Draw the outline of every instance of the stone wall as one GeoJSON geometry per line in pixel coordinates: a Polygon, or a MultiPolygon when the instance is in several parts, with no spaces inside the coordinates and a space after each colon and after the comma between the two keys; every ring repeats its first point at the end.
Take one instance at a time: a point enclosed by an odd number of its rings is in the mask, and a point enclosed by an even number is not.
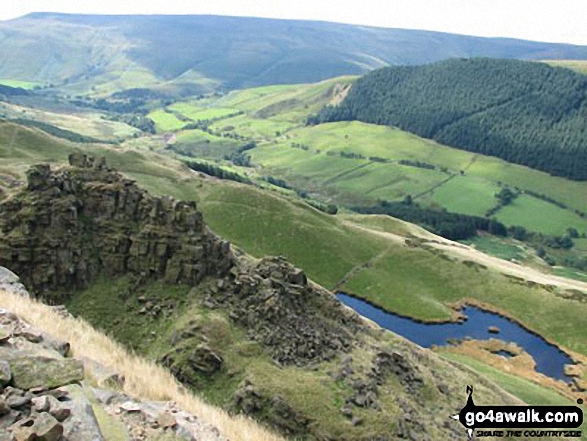
{"type": "Polygon", "coordinates": [[[221,240],[207,229],[194,202],[182,202],[168,197],[158,198],[150,195],[134,183],[107,167],[104,160],[94,160],[81,153],[75,153],[69,156],[70,166],[55,170],[44,164],[35,166],[28,171],[26,189],[0,205],[0,266],[5,266],[19,275],[27,287],[37,294],[85,287],[100,274],[111,276],[130,274],[146,280],[150,278],[165,278],[168,282],[194,285],[209,275],[224,276],[235,263],[228,243],[221,240]]]}

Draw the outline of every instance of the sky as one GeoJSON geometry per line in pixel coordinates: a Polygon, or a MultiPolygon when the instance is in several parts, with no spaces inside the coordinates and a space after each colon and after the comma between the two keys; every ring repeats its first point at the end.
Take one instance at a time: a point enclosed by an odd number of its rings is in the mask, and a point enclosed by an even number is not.
{"type": "Polygon", "coordinates": [[[398,28],[431,30],[462,34],[495,37],[510,37],[540,41],[569,43],[587,45],[587,0],[364,0],[358,1],[290,0],[141,0],[2,0],[0,11],[0,20],[14,18],[32,12],[60,12],[98,14],[207,14],[319,20],[363,25],[398,28]]]}

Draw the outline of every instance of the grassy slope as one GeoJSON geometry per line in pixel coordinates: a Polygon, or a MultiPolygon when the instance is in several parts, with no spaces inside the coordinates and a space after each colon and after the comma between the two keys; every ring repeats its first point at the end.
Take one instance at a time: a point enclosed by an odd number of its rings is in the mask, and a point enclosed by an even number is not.
{"type": "MultiPolygon", "coordinates": [[[[354,268],[358,269],[346,284],[345,289],[368,298],[391,310],[422,318],[447,318],[449,313],[445,303],[473,297],[507,311],[533,329],[574,351],[587,355],[587,331],[582,324],[587,312],[587,306],[564,298],[538,287],[531,288],[514,282],[492,270],[481,270],[447,260],[437,252],[433,252],[424,247],[406,248],[375,233],[356,228],[344,217],[328,216],[296,200],[244,185],[199,178],[172,159],[144,151],[123,151],[95,146],[83,146],[91,153],[106,155],[110,163],[139,181],[143,186],[157,194],[167,194],[184,199],[197,200],[211,229],[256,256],[282,254],[307,271],[310,277],[326,287],[332,287],[354,268]],[[362,265],[370,261],[372,265],[361,270],[362,265]]],[[[73,145],[61,143],[28,129],[18,129],[8,124],[0,124],[0,146],[12,144],[12,148],[0,147],[4,167],[0,173],[23,173],[26,165],[44,160],[63,161],[73,145]]]]}
{"type": "MultiPolygon", "coordinates": [[[[222,434],[230,439],[244,441],[278,441],[282,438],[269,432],[247,418],[230,416],[223,411],[202,401],[201,393],[195,396],[179,385],[165,369],[129,351],[104,333],[99,331],[82,319],[65,319],[60,316],[50,307],[0,290],[0,306],[14,313],[37,328],[59,339],[70,343],[74,357],[87,357],[115,370],[125,377],[123,392],[136,399],[143,400],[166,401],[173,400],[184,409],[192,413],[205,422],[214,425],[222,434]]],[[[103,421],[100,417],[106,415],[98,415],[101,424],[103,421]]],[[[108,441],[118,438],[108,437],[108,441]]],[[[88,376],[92,377],[91,370],[88,376]]]]}
{"type": "MultiPolygon", "coordinates": [[[[293,198],[243,185],[214,179],[202,179],[171,158],[143,150],[124,151],[110,147],[83,145],[90,154],[106,155],[108,162],[139,182],[144,187],[156,194],[197,201],[211,229],[255,256],[284,255],[297,266],[302,267],[313,280],[330,288],[349,275],[342,289],[355,293],[391,310],[422,318],[447,318],[449,311],[444,303],[473,297],[502,310],[551,340],[580,354],[587,355],[587,332],[582,324],[587,313],[587,305],[558,297],[558,291],[550,292],[538,287],[531,288],[513,281],[492,270],[478,270],[458,262],[449,262],[446,258],[423,247],[405,247],[380,234],[388,232],[401,236],[420,234],[413,226],[387,217],[350,215],[328,216],[293,198]]],[[[346,391],[325,387],[315,376],[299,371],[282,371],[263,361],[255,347],[241,347],[240,342],[223,354],[241,369],[236,377],[220,376],[217,382],[202,382],[202,393],[216,404],[226,404],[231,392],[242,378],[244,366],[253,377],[273,391],[300,397],[299,404],[304,411],[321,417],[332,403],[338,403],[346,391]],[[310,403],[303,396],[320,396],[310,403]]],[[[27,165],[41,161],[62,162],[75,145],[61,142],[34,130],[18,128],[6,123],[0,125],[0,172],[22,177],[27,165]]],[[[97,310],[96,321],[109,317],[114,327],[124,325],[131,304],[120,305],[118,297],[110,298],[96,285],[100,295],[93,295],[91,290],[80,300],[97,310]]],[[[127,337],[140,350],[153,350],[151,355],[159,356],[168,343],[164,338],[158,343],[151,340],[151,331],[166,336],[170,329],[168,324],[138,323],[127,337]]],[[[226,317],[215,316],[210,325],[239,341],[238,331],[229,326],[226,317]]],[[[338,419],[327,419],[329,428],[345,428],[338,419]]],[[[380,428],[385,422],[376,418],[365,420],[380,428]]],[[[155,286],[155,291],[170,297],[176,294],[167,289],[163,291],[155,286]]]]}
{"type": "Polygon", "coordinates": [[[139,133],[139,130],[121,122],[111,121],[104,119],[104,114],[97,111],[86,111],[82,112],[77,109],[73,109],[70,111],[52,111],[22,106],[14,104],[0,103],[0,114],[12,119],[22,118],[45,122],[57,127],[97,139],[108,141],[113,141],[123,138],[127,138],[139,133]]]}
{"type": "MultiPolygon", "coordinates": [[[[298,187],[308,189],[325,199],[348,204],[371,204],[380,199],[400,199],[409,193],[424,204],[467,214],[482,215],[497,203],[495,193],[504,185],[543,194],[568,206],[567,210],[526,195],[497,216],[508,225],[520,225],[532,230],[548,234],[564,234],[567,228],[574,226],[580,231],[587,231],[587,220],[580,218],[573,210],[587,211],[587,184],[563,179],[494,158],[450,148],[396,129],[355,122],[325,124],[314,127],[304,127],[305,117],[340,98],[341,91],[353,78],[347,77],[310,85],[269,86],[232,92],[224,97],[175,104],[187,114],[191,111],[224,112],[228,109],[242,111],[246,114],[214,122],[211,127],[217,132],[238,134],[257,141],[259,147],[247,153],[261,169],[260,173],[282,178],[298,187]],[[436,166],[436,171],[397,164],[401,160],[417,161],[436,166]],[[362,155],[365,159],[340,157],[341,153],[362,155]],[[384,158],[389,163],[373,163],[369,157],[384,158]]],[[[177,122],[172,128],[177,129],[181,125],[177,122]]]]}

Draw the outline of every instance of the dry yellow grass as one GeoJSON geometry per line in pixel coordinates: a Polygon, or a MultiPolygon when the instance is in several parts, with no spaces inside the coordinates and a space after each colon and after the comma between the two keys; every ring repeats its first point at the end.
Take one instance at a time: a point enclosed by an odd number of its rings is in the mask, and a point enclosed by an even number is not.
{"type": "Polygon", "coordinates": [[[26,299],[0,290],[0,307],[15,314],[35,327],[61,340],[68,341],[71,345],[74,356],[91,358],[104,365],[114,368],[125,377],[124,393],[136,399],[149,400],[174,401],[183,409],[195,415],[203,421],[215,426],[225,437],[232,441],[276,441],[284,439],[265,429],[249,418],[238,416],[231,416],[222,410],[207,404],[181,386],[167,370],[130,352],[122,346],[81,319],[65,319],[56,314],[50,307],[32,299],[26,299]]]}

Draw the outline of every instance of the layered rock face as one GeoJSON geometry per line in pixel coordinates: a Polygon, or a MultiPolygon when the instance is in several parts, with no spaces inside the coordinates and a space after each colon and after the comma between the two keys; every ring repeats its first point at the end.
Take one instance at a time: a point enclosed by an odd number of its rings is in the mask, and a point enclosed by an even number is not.
{"type": "Polygon", "coordinates": [[[182,202],[169,198],[157,198],[138,188],[133,181],[126,179],[106,166],[104,160],[94,160],[80,153],[74,153],[69,157],[71,166],[54,171],[47,165],[38,165],[29,170],[27,189],[0,205],[0,231],[4,237],[0,243],[0,264],[19,274],[26,286],[37,294],[53,291],[86,287],[99,273],[111,276],[132,274],[140,279],[164,278],[171,283],[196,284],[209,275],[222,276],[235,264],[229,244],[211,233],[203,223],[201,214],[193,202],[182,202]]]}

